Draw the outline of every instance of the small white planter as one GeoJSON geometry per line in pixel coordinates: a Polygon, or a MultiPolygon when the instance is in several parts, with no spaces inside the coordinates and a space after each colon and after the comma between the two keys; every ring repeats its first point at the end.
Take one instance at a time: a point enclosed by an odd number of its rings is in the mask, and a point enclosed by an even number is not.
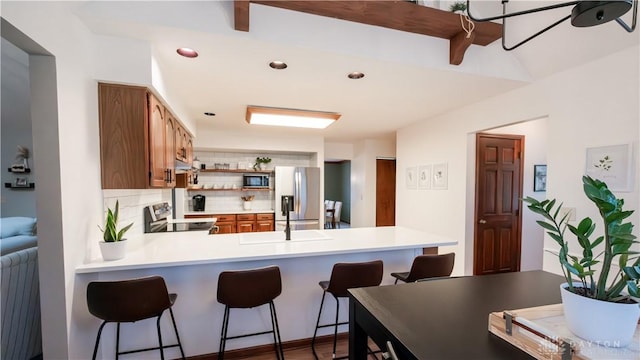
{"type": "Polygon", "coordinates": [[[243,209],[246,210],[251,210],[252,206],[252,205],[251,201],[244,201],[243,205],[243,209]]]}
{"type": "Polygon", "coordinates": [[[107,242],[103,241],[99,242],[100,248],[102,255],[103,259],[106,261],[118,260],[124,258],[126,254],[127,241],[125,240],[114,242],[107,242]]]}
{"type": "Polygon", "coordinates": [[[634,335],[640,315],[640,306],[636,304],[615,303],[593,299],[572,293],[566,289],[568,285],[564,282],[560,287],[565,319],[569,330],[579,337],[598,345],[610,347],[626,347],[631,341],[634,335]]]}

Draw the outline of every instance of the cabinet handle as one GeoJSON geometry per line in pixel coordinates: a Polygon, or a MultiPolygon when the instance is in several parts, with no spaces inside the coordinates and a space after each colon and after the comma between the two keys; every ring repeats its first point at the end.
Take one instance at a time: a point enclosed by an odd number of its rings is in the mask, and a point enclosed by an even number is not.
{"type": "Polygon", "coordinates": [[[480,219],[479,222],[481,224],[485,224],[487,221],[483,219],[480,219]]]}

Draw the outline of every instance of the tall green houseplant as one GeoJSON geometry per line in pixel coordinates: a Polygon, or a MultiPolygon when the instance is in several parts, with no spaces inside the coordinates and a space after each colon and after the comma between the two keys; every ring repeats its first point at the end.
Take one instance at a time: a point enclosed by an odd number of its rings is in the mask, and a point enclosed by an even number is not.
{"type": "Polygon", "coordinates": [[[103,240],[106,242],[114,242],[121,241],[125,233],[132,227],[133,223],[130,224],[119,230],[117,228],[119,213],[119,203],[117,200],[113,211],[109,207],[107,210],[107,215],[104,228],[100,228],[103,233],[103,240]]]}
{"type": "Polygon", "coordinates": [[[545,219],[536,221],[560,247],[558,255],[570,291],[590,298],[612,302],[632,302],[622,291],[627,288],[629,295],[639,297],[638,285],[640,277],[640,259],[637,251],[631,251],[631,245],[638,243],[636,236],[632,234],[633,224],[624,221],[634,213],[623,210],[624,200],[616,198],[605,183],[584,175],[582,179],[584,193],[595,205],[599,211],[605,234],[593,238],[596,225],[589,216],[581,220],[576,227],[568,223],[568,214],[561,215],[562,203],[558,204],[555,199],[541,201],[528,197],[523,200],[534,213],[541,215],[545,219]],[[574,235],[582,250],[580,255],[570,253],[568,242],[565,238],[566,228],[574,235]],[[574,276],[582,286],[574,286],[574,276]],[[611,267],[617,262],[619,269],[615,270],[611,267]],[[596,265],[600,264],[599,275],[596,265]]]}

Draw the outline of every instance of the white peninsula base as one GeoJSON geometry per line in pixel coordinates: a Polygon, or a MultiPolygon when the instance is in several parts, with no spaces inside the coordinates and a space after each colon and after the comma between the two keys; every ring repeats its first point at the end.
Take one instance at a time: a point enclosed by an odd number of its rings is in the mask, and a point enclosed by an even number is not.
{"type": "MultiPolygon", "coordinates": [[[[208,235],[204,232],[164,233],[143,236],[123,260],[108,262],[96,260],[77,268],[77,290],[74,305],[75,328],[71,330],[71,353],[80,358],[89,358],[100,321],[88,313],[84,299],[87,282],[97,280],[118,280],[153,275],[163,276],[170,291],[179,295],[173,309],[186,356],[217,353],[224,306],[216,301],[217,277],[221,271],[277,265],[281,268],[283,291],[275,302],[283,342],[300,339],[310,338],[313,334],[322,292],[317,282],[328,279],[333,265],[338,262],[355,262],[381,259],[384,263],[383,285],[393,284],[392,271],[408,271],[414,257],[422,253],[422,248],[455,245],[456,241],[414,230],[398,227],[326,230],[292,231],[293,241],[279,241],[273,238],[275,233],[267,233],[261,238],[256,232],[244,237],[240,234],[208,235]]],[[[229,335],[270,329],[269,311],[267,306],[253,309],[231,309],[229,335]]],[[[122,325],[120,343],[122,350],[156,345],[155,320],[145,320],[137,323],[122,325]]],[[[114,358],[115,338],[115,325],[107,325],[103,333],[99,353],[103,359],[114,358]]],[[[270,334],[227,341],[228,350],[272,343],[270,334]]],[[[164,314],[162,324],[164,343],[172,343],[175,339],[168,314],[164,314]]],[[[336,302],[330,297],[325,303],[322,323],[332,322],[336,302]]],[[[340,305],[340,320],[348,320],[348,304],[345,298],[340,305]]],[[[178,348],[165,349],[167,358],[179,358],[178,348]]],[[[128,359],[149,359],[150,353],[129,354],[128,359]]],[[[319,335],[330,334],[331,328],[319,329],[319,335]]],[[[344,325],[339,331],[348,331],[344,325]]]]}

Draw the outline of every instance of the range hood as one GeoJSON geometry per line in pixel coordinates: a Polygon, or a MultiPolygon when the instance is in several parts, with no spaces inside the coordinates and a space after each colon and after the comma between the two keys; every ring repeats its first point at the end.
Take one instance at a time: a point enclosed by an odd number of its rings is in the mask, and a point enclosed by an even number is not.
{"type": "Polygon", "coordinates": [[[177,173],[179,171],[177,170],[181,170],[184,171],[192,169],[192,165],[190,164],[176,159],[175,162],[175,168],[177,173]]]}

